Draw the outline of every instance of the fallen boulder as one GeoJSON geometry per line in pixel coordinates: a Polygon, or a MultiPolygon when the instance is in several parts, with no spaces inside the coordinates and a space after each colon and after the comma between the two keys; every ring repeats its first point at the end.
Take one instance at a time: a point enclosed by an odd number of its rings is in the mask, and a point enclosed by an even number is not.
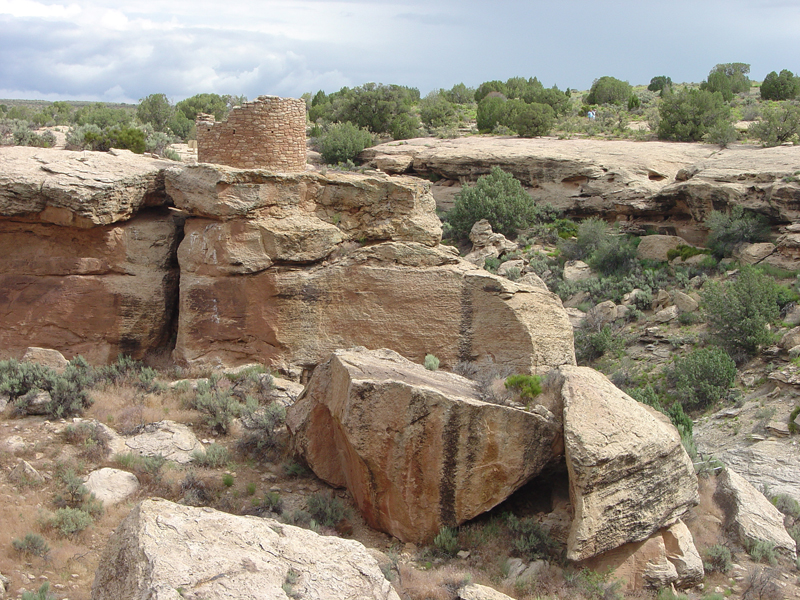
{"type": "Polygon", "coordinates": [[[545,392],[559,398],[563,405],[564,440],[574,517],[568,540],[568,559],[577,561],[587,559],[627,543],[645,540],[660,529],[673,524],[698,500],[697,481],[692,463],[682,446],[678,432],[664,415],[634,400],[617,388],[602,374],[586,367],[565,366],[551,372],[545,383],[545,392]]]}
{"type": "Polygon", "coordinates": [[[105,468],[90,472],[85,482],[86,489],[91,493],[101,502],[106,505],[112,505],[123,501],[135,493],[139,488],[139,481],[135,474],[117,469],[105,468]]]}
{"type": "Polygon", "coordinates": [[[315,370],[303,395],[287,412],[287,425],[292,433],[294,450],[303,456],[317,476],[334,486],[347,487],[368,524],[408,542],[430,541],[443,526],[456,526],[496,506],[562,452],[559,419],[541,404],[529,411],[482,402],[476,383],[451,373],[429,371],[392,351],[358,348],[337,351],[315,370]]]}
{"type": "Polygon", "coordinates": [[[399,600],[398,596],[381,572],[376,561],[361,543],[332,536],[321,536],[311,531],[267,519],[248,516],[235,516],[208,508],[193,508],[158,499],[149,499],[137,505],[112,535],[100,561],[92,588],[92,600],[117,600],[129,598],[148,598],[154,600],[175,600],[179,598],[256,600],[291,596],[320,600],[331,598],[346,600],[399,600]]]}
{"type": "Polygon", "coordinates": [[[767,542],[774,545],[777,550],[792,558],[796,558],[796,543],[786,531],[782,514],[769,500],[742,477],[728,467],[718,478],[715,499],[725,512],[726,518],[726,526],[737,536],[740,543],[746,548],[758,542],[767,542]]]}

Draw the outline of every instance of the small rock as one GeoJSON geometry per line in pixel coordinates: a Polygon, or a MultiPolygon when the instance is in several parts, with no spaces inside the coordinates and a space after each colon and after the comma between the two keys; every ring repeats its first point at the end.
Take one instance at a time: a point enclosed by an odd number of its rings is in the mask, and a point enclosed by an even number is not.
{"type": "Polygon", "coordinates": [[[585,262],[578,260],[574,261],[567,261],[564,266],[563,277],[564,281],[582,281],[591,278],[593,275],[589,266],[585,262]]]}
{"type": "Polygon", "coordinates": [[[673,320],[678,317],[679,313],[678,307],[673,305],[657,312],[653,317],[656,322],[665,323],[673,320]]]}
{"type": "Polygon", "coordinates": [[[635,304],[637,298],[640,294],[644,294],[643,290],[636,288],[626,294],[622,298],[622,304],[628,306],[635,304]]]}
{"type": "Polygon", "coordinates": [[[650,235],[642,237],[637,250],[637,257],[641,260],[651,260],[665,262],[668,260],[668,251],[680,245],[689,245],[686,240],[678,236],[660,235],[650,235]]]}
{"type": "Polygon", "coordinates": [[[47,406],[52,402],[50,394],[46,391],[36,389],[32,389],[20,399],[23,401],[21,403],[24,408],[24,412],[29,415],[44,415],[48,414],[47,406]]]}
{"type": "Polygon", "coordinates": [[[680,314],[681,313],[694,312],[698,310],[699,306],[698,302],[688,295],[678,290],[674,290],[672,295],[672,299],[680,314]]]}
{"type": "Polygon", "coordinates": [[[45,478],[32,466],[25,460],[20,459],[16,466],[9,475],[10,480],[19,485],[40,484],[45,482],[45,478]]]}
{"type": "Polygon", "coordinates": [[[467,559],[470,555],[470,553],[471,552],[462,550],[457,553],[457,557],[461,559],[467,559]]]}
{"type": "Polygon", "coordinates": [[[102,468],[89,474],[85,483],[87,489],[94,494],[97,499],[106,505],[112,505],[121,502],[136,492],[139,487],[139,482],[137,477],[132,473],[116,469],[108,468],[102,468]]]}
{"type": "Polygon", "coordinates": [[[617,317],[617,308],[615,302],[608,300],[598,304],[588,311],[585,318],[591,323],[601,326],[613,322],[617,317]]]}
{"type": "Polygon", "coordinates": [[[656,295],[651,305],[652,310],[657,311],[666,307],[671,303],[671,298],[669,293],[664,290],[659,290],[656,295]]]}
{"type": "Polygon", "coordinates": [[[525,265],[523,260],[519,259],[514,260],[510,260],[505,262],[500,265],[496,273],[501,276],[507,276],[508,272],[512,269],[517,269],[521,272],[525,265]]]}
{"type": "Polygon", "coordinates": [[[65,357],[58,351],[53,349],[48,349],[36,347],[28,347],[21,360],[23,362],[35,363],[52,369],[59,373],[63,372],[69,363],[65,357]]]}
{"type": "Polygon", "coordinates": [[[800,345],[800,327],[795,327],[783,335],[780,341],[780,347],[786,349],[790,349],[800,345]]]}
{"type": "Polygon", "coordinates": [[[461,588],[458,592],[458,600],[513,600],[511,597],[491,588],[477,584],[470,584],[461,588]]]}
{"type": "Polygon", "coordinates": [[[25,449],[26,445],[22,437],[18,435],[12,435],[7,438],[5,442],[5,447],[9,453],[14,454],[21,452],[25,449]]]}
{"type": "Polygon", "coordinates": [[[788,437],[790,433],[787,423],[778,421],[770,421],[765,427],[767,431],[779,437],[788,437]]]}

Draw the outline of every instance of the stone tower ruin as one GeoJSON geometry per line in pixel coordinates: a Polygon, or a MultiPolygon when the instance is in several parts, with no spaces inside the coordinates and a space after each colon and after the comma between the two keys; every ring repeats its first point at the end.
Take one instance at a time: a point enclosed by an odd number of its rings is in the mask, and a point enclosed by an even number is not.
{"type": "Polygon", "coordinates": [[[283,98],[265,95],[232,109],[225,121],[216,122],[212,115],[200,113],[196,119],[198,162],[221,164],[239,168],[262,168],[285,172],[305,171],[306,162],[306,105],[303,99],[283,98]]]}

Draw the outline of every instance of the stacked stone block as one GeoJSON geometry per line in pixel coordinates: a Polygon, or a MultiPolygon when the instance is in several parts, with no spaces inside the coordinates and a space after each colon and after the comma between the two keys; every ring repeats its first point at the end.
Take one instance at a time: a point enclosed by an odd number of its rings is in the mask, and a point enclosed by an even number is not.
{"type": "Polygon", "coordinates": [[[271,96],[259,96],[256,100],[232,109],[226,121],[216,122],[213,116],[206,114],[198,114],[196,122],[198,155],[198,162],[222,164],[239,168],[262,168],[286,172],[304,171],[306,163],[306,106],[304,100],[271,96]]]}

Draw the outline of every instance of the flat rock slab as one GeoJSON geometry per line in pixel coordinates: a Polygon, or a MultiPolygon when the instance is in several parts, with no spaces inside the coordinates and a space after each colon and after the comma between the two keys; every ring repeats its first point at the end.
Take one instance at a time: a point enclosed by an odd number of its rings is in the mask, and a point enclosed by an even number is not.
{"type": "Polygon", "coordinates": [[[139,488],[139,482],[137,477],[132,473],[121,470],[109,468],[103,468],[90,473],[85,481],[85,485],[89,492],[94,494],[97,499],[106,505],[112,505],[123,501],[134,494],[139,488]]]}
{"type": "Polygon", "coordinates": [[[443,526],[456,526],[496,506],[543,469],[546,464],[561,453],[560,421],[545,407],[538,405],[529,411],[481,402],[477,384],[455,374],[428,370],[389,350],[354,349],[337,351],[315,370],[303,395],[287,413],[287,424],[293,434],[293,445],[319,477],[335,486],[347,486],[368,523],[405,541],[430,541],[443,526]]]}
{"type": "Polygon", "coordinates": [[[125,150],[108,152],[72,151],[26,147],[1,147],[0,152],[0,217],[18,217],[61,225],[88,227],[110,224],[128,219],[142,207],[166,204],[163,169],[175,165],[173,161],[157,160],[125,150]]]}
{"type": "Polygon", "coordinates": [[[666,416],[636,401],[617,388],[602,374],[586,367],[563,366],[552,372],[546,381],[546,393],[559,396],[563,402],[564,440],[574,518],[568,539],[568,559],[583,560],[628,543],[645,540],[657,531],[674,523],[698,500],[697,480],[691,460],[683,448],[678,432],[666,416]]]}
{"type": "Polygon", "coordinates": [[[100,561],[92,588],[92,600],[114,600],[140,598],[155,600],[255,600],[288,598],[287,589],[294,597],[312,600],[399,600],[398,596],[381,572],[377,562],[361,543],[332,536],[321,536],[309,530],[283,524],[274,520],[247,516],[236,516],[206,508],[187,507],[159,499],[149,499],[137,505],[112,535],[100,561]]]}
{"type": "Polygon", "coordinates": [[[113,454],[118,454],[130,452],[144,456],[162,456],[166,459],[182,464],[190,463],[193,452],[202,450],[203,446],[188,426],[168,420],[146,424],[138,434],[131,436],[120,436],[114,433],[111,445],[113,454]]]}

